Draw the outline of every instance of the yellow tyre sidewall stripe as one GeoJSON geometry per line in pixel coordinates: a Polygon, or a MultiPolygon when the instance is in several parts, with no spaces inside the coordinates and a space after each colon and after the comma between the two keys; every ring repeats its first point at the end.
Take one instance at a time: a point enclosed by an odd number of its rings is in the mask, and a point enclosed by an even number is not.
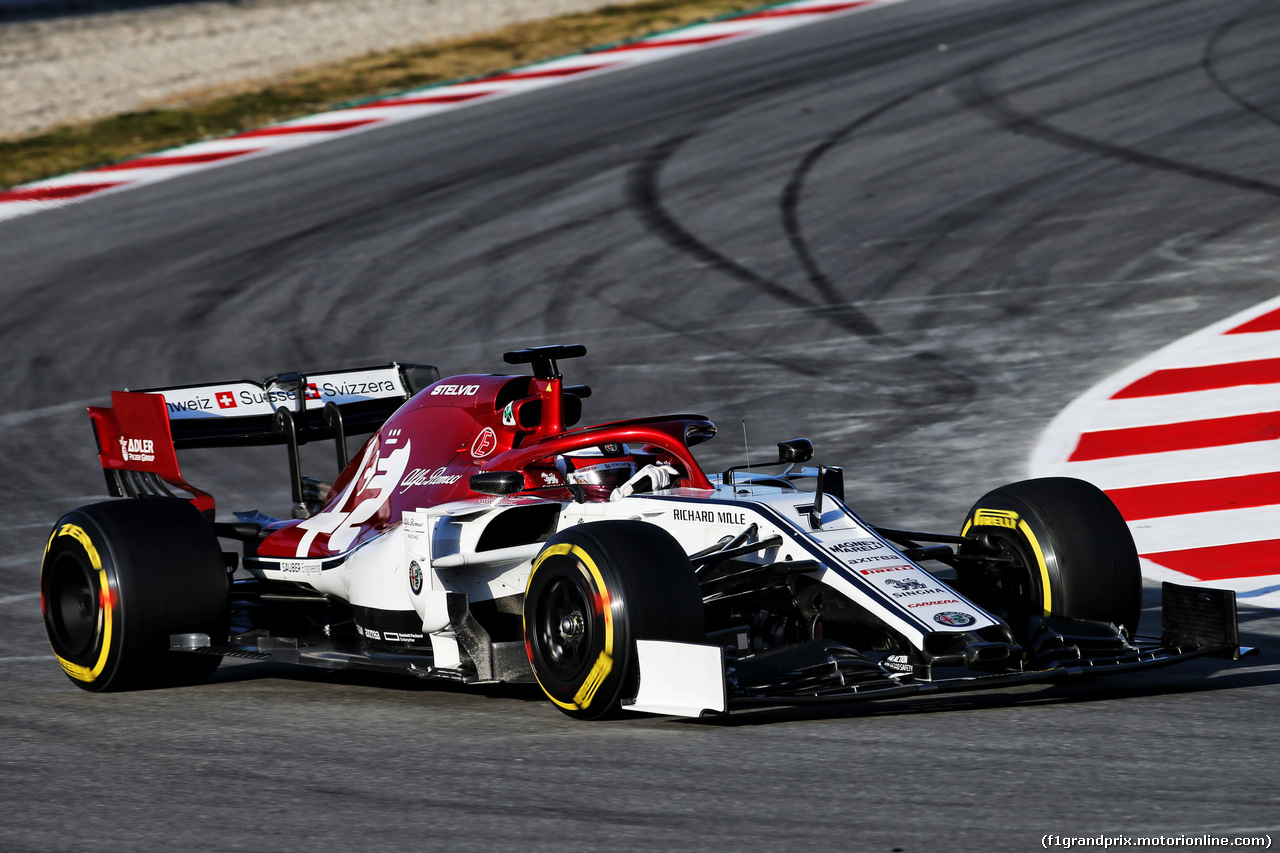
{"type": "Polygon", "coordinates": [[[1052,593],[1047,563],[1042,546],[1026,521],[1015,512],[1008,510],[995,510],[979,508],[974,510],[963,527],[961,535],[966,536],[975,525],[994,526],[1006,529],[1013,528],[1022,534],[1031,548],[1035,557],[1041,581],[1042,599],[1041,603],[1043,615],[1048,616],[1052,614],[1052,593]],[[1001,520],[993,524],[996,518],[1001,520]]]}
{"type": "Polygon", "coordinates": [[[1025,536],[1035,555],[1041,579],[1043,600],[1042,605],[1043,615],[1048,616],[1052,614],[1052,593],[1046,559],[1042,548],[1036,537],[1025,520],[1019,519],[1018,530],[1025,536]]]}
{"type": "Polygon", "coordinates": [[[97,572],[99,585],[99,612],[101,620],[100,654],[92,667],[83,666],[67,660],[53,650],[61,666],[70,677],[90,684],[102,674],[110,655],[113,630],[113,618],[114,602],[110,601],[108,576],[99,553],[90,536],[83,528],[71,523],[65,523],[55,530],[46,546],[45,553],[46,558],[54,542],[61,536],[69,536],[78,543],[88,557],[92,567],[97,572]]]}
{"type": "Polygon", "coordinates": [[[570,702],[566,703],[554,697],[537,676],[536,667],[533,667],[535,676],[547,697],[559,707],[571,711],[588,709],[600,686],[612,671],[613,662],[614,631],[611,596],[596,563],[584,549],[572,543],[559,543],[544,550],[535,561],[526,586],[526,599],[534,577],[544,561],[553,556],[572,556],[577,558],[581,566],[585,567],[594,581],[599,594],[603,601],[603,611],[605,626],[605,638],[604,647],[584,682],[570,702]]]}

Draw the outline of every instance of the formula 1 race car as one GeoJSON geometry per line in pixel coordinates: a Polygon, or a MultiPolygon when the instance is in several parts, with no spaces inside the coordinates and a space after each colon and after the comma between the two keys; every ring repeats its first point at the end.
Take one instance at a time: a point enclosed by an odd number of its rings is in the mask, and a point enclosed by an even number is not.
{"type": "Polygon", "coordinates": [[[442,379],[431,365],[402,365],[112,394],[112,406],[89,408],[112,501],[77,508],[57,521],[41,569],[42,608],[50,642],[67,676],[86,690],[115,690],[202,681],[228,656],[329,668],[358,668],[473,684],[536,681],[555,706],[575,718],[597,718],[622,710],[697,716],[738,706],[838,702],[1130,671],[1206,655],[1239,656],[1234,593],[1165,583],[1160,637],[1137,635],[1142,593],[1137,553],[1125,523],[1106,495],[1086,482],[1061,478],[1030,480],[993,490],[972,506],[957,536],[873,527],[847,507],[841,467],[807,467],[814,446],[803,438],[778,443],[778,458],[706,475],[690,451],[717,431],[702,415],[676,414],[574,428],[590,389],[564,384],[557,362],[586,354],[575,344],[508,351],[505,362],[531,365],[533,375],[465,375],[442,379]],[[212,497],[184,480],[175,450],[269,444],[288,449],[294,519],[282,520],[255,511],[217,522],[212,497]],[[332,439],[340,472],[332,486],[301,474],[299,446],[332,439]],[[348,462],[347,435],[373,433],[348,462]],[[239,552],[224,552],[219,539],[239,542],[239,552]]]}

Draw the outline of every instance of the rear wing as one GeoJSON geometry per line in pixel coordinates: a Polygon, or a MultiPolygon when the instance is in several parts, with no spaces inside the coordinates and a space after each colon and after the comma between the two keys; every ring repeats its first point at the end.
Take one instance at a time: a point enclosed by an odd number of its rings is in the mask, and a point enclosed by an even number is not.
{"type": "Polygon", "coordinates": [[[439,379],[438,368],[427,365],[393,365],[309,374],[292,373],[269,377],[261,383],[245,380],[206,385],[177,386],[140,391],[163,397],[174,444],[177,449],[228,446],[253,446],[289,443],[279,413],[282,408],[290,413],[299,444],[335,437],[335,428],[353,435],[373,432],[411,396],[439,379]]]}
{"type": "Polygon", "coordinates": [[[347,465],[346,436],[373,433],[410,397],[439,379],[439,369],[430,365],[393,363],[389,365],[309,374],[290,373],[269,377],[260,383],[248,380],[115,392],[110,407],[88,407],[109,492],[114,496],[166,495],[190,499],[200,509],[212,514],[213,498],[183,480],[176,458],[176,449],[239,446],[287,445],[295,504],[302,504],[302,486],[297,447],[316,440],[334,439],[339,470],[347,465]]]}

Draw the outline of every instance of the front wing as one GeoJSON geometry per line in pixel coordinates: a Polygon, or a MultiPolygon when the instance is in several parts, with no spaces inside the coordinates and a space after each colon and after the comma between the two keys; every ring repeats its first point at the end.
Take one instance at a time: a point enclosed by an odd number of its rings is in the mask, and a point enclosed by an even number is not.
{"type": "MultiPolygon", "coordinates": [[[[623,703],[624,710],[690,717],[729,713],[733,708],[846,703],[924,694],[968,691],[1141,671],[1205,656],[1235,659],[1255,652],[1239,646],[1234,592],[1164,583],[1161,637],[1139,636],[1118,655],[1114,644],[1090,647],[1088,632],[1069,636],[1053,650],[1059,659],[1045,665],[1027,665],[1020,671],[984,672],[962,667],[936,668],[924,674],[907,668],[899,671],[843,645],[816,640],[743,657],[726,657],[726,650],[719,646],[638,640],[640,671],[638,695],[623,703]]],[[[425,655],[372,653],[348,644],[299,642],[263,636],[242,636],[229,646],[207,647],[185,634],[174,638],[176,649],[329,668],[392,672],[465,683],[532,682],[522,643],[494,643],[482,651],[484,673],[425,655]]]]}

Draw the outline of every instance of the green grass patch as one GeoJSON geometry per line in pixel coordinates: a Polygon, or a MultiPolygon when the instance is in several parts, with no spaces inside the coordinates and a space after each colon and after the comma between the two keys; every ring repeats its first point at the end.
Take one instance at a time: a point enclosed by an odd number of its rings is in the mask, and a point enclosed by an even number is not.
{"type": "Polygon", "coordinates": [[[577,52],[759,7],[761,0],[652,0],[638,4],[610,6],[591,12],[511,26],[485,34],[403,50],[377,53],[296,73],[264,88],[207,94],[155,109],[123,115],[0,143],[0,187],[7,187],[114,162],[136,156],[323,111],[338,105],[440,83],[484,75],[577,52]]]}

